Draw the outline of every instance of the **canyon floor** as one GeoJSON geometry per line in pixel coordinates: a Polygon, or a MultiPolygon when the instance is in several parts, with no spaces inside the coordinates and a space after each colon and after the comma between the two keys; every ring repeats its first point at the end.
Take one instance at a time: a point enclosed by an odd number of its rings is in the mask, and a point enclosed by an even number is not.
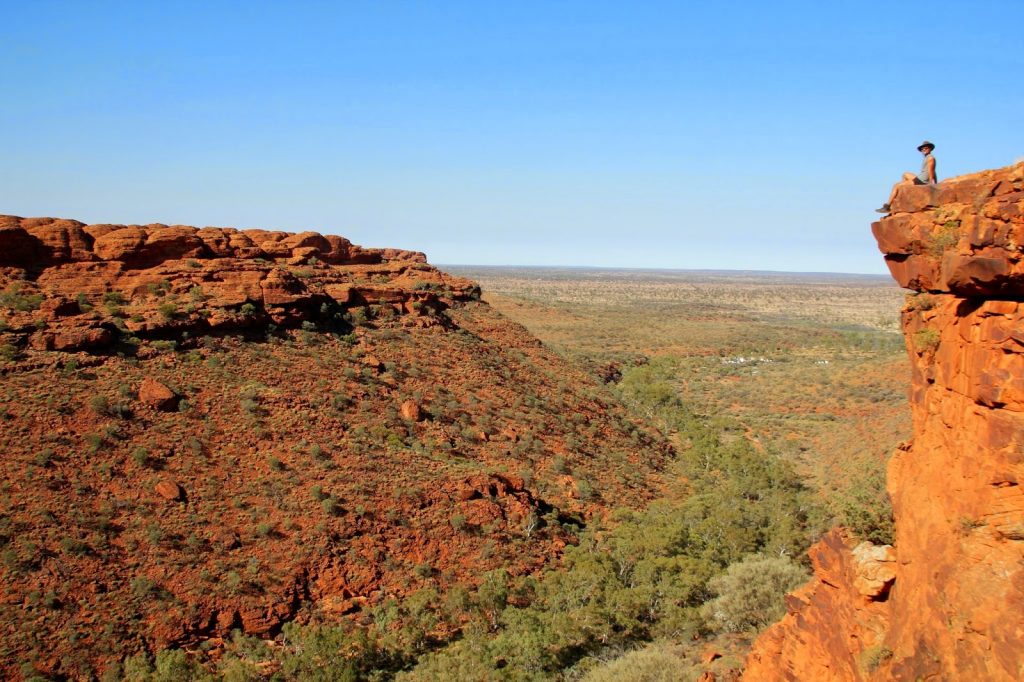
{"type": "Polygon", "coordinates": [[[782,615],[781,594],[806,579],[806,547],[837,521],[880,543],[892,534],[882,475],[888,454],[908,435],[905,350],[895,322],[904,294],[883,277],[738,273],[452,267],[440,272],[415,252],[363,249],[337,237],[180,226],[120,226],[10,217],[2,224],[0,262],[0,400],[3,671],[12,679],[571,679],[602,680],[620,667],[655,665],[683,678],[707,672],[734,679],[756,631],[782,615]],[[764,605],[741,597],[738,614],[724,602],[745,571],[773,576],[764,605]]]}
{"type": "Polygon", "coordinates": [[[824,497],[862,487],[868,478],[884,477],[884,464],[897,444],[911,435],[906,386],[910,371],[898,317],[906,294],[886,275],[763,272],[449,266],[446,270],[480,282],[487,302],[565,356],[599,374],[656,358],[671,358],[678,370],[675,386],[683,400],[703,416],[729,416],[742,424],[747,438],[789,459],[824,497]]]}

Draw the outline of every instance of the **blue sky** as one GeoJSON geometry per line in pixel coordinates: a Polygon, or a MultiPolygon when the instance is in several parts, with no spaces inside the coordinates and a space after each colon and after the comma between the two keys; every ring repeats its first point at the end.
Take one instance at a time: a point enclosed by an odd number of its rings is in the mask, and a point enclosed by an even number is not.
{"type": "Polygon", "coordinates": [[[89,222],[155,222],[273,228],[341,234],[360,244],[423,250],[436,263],[569,265],[885,272],[868,229],[894,178],[921,165],[915,147],[925,137],[935,142],[940,177],[1005,165],[1024,157],[1024,2],[841,3],[527,2],[0,2],[0,213],[70,217],[89,222]]]}

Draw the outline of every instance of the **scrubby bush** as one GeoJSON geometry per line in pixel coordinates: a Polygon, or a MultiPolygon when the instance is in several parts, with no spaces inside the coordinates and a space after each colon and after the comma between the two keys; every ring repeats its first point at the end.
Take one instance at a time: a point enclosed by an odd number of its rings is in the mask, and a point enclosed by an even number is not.
{"type": "Polygon", "coordinates": [[[913,336],[913,347],[920,352],[936,350],[940,342],[940,334],[936,329],[927,327],[917,331],[913,336]]]}
{"type": "Polygon", "coordinates": [[[751,556],[729,566],[725,573],[710,580],[708,586],[717,596],[706,604],[702,610],[710,630],[717,633],[756,631],[782,617],[785,612],[784,595],[788,592],[807,581],[809,575],[805,569],[793,563],[789,556],[775,557],[751,556]]]}
{"type": "Polygon", "coordinates": [[[844,493],[833,495],[831,500],[840,524],[852,530],[859,538],[878,544],[892,544],[894,540],[894,529],[891,503],[886,488],[885,466],[880,465],[859,475],[844,493]]]}
{"type": "Polygon", "coordinates": [[[695,672],[692,666],[687,663],[677,651],[678,646],[664,641],[659,641],[637,650],[631,651],[605,664],[595,668],[583,676],[581,682],[677,682],[683,680],[691,680],[695,678],[695,672]]]}
{"type": "Polygon", "coordinates": [[[961,221],[957,219],[945,220],[942,224],[935,228],[926,241],[926,249],[930,255],[937,258],[942,256],[944,252],[953,247],[959,242],[961,221]]]}
{"type": "Polygon", "coordinates": [[[161,316],[166,320],[170,321],[176,319],[179,313],[177,305],[171,302],[166,302],[159,305],[157,309],[161,316]]]}
{"type": "Polygon", "coordinates": [[[2,292],[0,292],[0,308],[4,308],[21,312],[28,312],[38,309],[45,297],[40,294],[24,294],[21,283],[15,283],[2,292]]]}
{"type": "Polygon", "coordinates": [[[19,355],[19,349],[12,344],[6,343],[4,344],[0,344],[0,362],[11,362],[17,359],[19,355]]]}

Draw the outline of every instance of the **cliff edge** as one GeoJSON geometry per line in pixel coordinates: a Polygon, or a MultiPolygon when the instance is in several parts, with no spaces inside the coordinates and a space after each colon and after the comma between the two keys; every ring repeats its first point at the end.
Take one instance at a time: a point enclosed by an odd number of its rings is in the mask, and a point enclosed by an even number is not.
{"type": "Polygon", "coordinates": [[[155,338],[259,327],[294,327],[369,305],[383,305],[408,318],[409,324],[428,325],[437,318],[433,314],[455,301],[479,295],[476,283],[444,273],[429,265],[423,253],[391,249],[365,249],[337,236],[306,232],[295,234],[277,231],[162,225],[87,225],[71,219],[0,217],[0,286],[3,306],[11,309],[4,326],[18,347],[63,351],[101,350],[123,337],[155,338]]]}
{"type": "Polygon", "coordinates": [[[934,186],[908,186],[898,191],[890,214],[871,227],[891,273],[901,286],[913,290],[901,315],[912,367],[911,391],[914,437],[895,453],[889,465],[887,485],[894,509],[895,547],[857,543],[840,529],[832,532],[810,551],[816,573],[811,582],[787,597],[788,615],[760,636],[747,662],[745,680],[1020,679],[1024,673],[1024,496],[1020,484],[1024,476],[1024,164],[953,178],[934,186]]]}

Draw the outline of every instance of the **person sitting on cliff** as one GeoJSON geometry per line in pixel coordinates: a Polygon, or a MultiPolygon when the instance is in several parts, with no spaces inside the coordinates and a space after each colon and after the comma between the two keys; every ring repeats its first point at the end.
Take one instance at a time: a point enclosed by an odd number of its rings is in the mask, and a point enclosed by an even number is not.
{"type": "Polygon", "coordinates": [[[891,204],[894,199],[899,187],[907,185],[922,185],[926,184],[933,185],[937,183],[936,170],[936,161],[932,154],[935,145],[928,141],[924,141],[917,148],[924,156],[921,169],[916,175],[911,172],[904,173],[901,180],[894,185],[888,201],[875,211],[885,214],[891,213],[891,204]]]}

